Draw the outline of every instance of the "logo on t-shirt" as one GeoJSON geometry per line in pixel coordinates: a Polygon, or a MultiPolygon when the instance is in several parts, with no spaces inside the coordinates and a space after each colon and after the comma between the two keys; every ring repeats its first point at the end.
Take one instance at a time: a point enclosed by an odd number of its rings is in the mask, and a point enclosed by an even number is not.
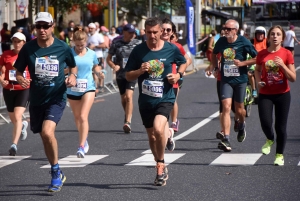
{"type": "Polygon", "coordinates": [[[223,51],[223,56],[225,60],[234,60],[235,56],[235,50],[232,48],[228,48],[223,51]]]}
{"type": "Polygon", "coordinates": [[[273,60],[269,60],[265,62],[265,67],[267,74],[267,82],[269,85],[276,84],[282,84],[283,82],[283,75],[280,71],[279,68],[273,60]]]}
{"type": "Polygon", "coordinates": [[[150,77],[153,78],[161,78],[161,76],[164,71],[164,66],[163,62],[160,62],[162,61],[155,59],[157,60],[151,60],[149,61],[150,67],[148,71],[150,77]]]}

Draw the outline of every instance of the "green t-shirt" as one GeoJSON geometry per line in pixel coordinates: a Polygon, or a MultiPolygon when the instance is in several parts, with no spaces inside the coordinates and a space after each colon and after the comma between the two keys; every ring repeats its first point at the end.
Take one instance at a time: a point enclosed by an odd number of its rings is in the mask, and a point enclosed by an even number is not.
{"type": "Polygon", "coordinates": [[[66,89],[64,71],[64,66],[75,67],[76,65],[74,58],[72,54],[71,50],[66,43],[55,38],[52,45],[46,48],[42,48],[37,44],[37,40],[33,40],[25,44],[20,51],[17,59],[14,66],[19,72],[23,72],[27,65],[32,80],[30,86],[30,104],[35,106],[44,104],[55,100],[62,101],[66,101],[66,89]]]}
{"type": "Polygon", "coordinates": [[[244,83],[248,81],[247,70],[247,66],[241,67],[237,67],[233,64],[233,60],[236,59],[242,61],[248,60],[247,59],[247,54],[249,54],[252,58],[256,58],[257,52],[254,47],[249,40],[244,37],[240,35],[238,35],[238,37],[236,41],[232,43],[228,43],[227,38],[225,37],[220,37],[220,38],[216,43],[212,54],[216,54],[221,53],[222,57],[221,58],[221,80],[227,83],[237,84],[240,83],[244,83]],[[224,70],[226,73],[226,75],[224,75],[224,70]]]}
{"type": "Polygon", "coordinates": [[[167,74],[172,73],[172,64],[174,63],[178,66],[187,62],[184,57],[176,46],[168,42],[164,42],[164,45],[162,49],[157,51],[151,51],[148,47],[146,43],[141,44],[136,46],[132,51],[128,59],[125,69],[127,72],[130,71],[139,69],[144,62],[149,62],[151,66],[150,70],[146,72],[138,77],[139,93],[139,108],[143,109],[146,108],[154,108],[158,104],[162,102],[169,102],[174,103],[175,99],[175,95],[173,89],[173,85],[169,83],[166,77],[167,74]]]}

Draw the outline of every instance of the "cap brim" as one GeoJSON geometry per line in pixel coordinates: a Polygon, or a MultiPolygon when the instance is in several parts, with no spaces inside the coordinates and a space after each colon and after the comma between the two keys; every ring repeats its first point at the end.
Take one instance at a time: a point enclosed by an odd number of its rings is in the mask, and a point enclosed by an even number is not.
{"type": "Polygon", "coordinates": [[[35,24],[37,22],[43,22],[52,23],[52,21],[48,19],[44,18],[40,18],[40,19],[35,20],[35,24]]]}

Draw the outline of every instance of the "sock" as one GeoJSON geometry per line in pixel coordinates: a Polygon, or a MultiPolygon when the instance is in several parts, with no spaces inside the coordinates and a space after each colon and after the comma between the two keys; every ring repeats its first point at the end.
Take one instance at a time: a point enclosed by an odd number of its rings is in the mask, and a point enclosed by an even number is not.
{"type": "Polygon", "coordinates": [[[224,139],[228,140],[229,141],[230,141],[229,137],[230,139],[230,136],[225,134],[224,137],[224,139]]]}
{"type": "Polygon", "coordinates": [[[161,160],[157,160],[157,164],[159,161],[161,163],[165,163],[164,160],[165,159],[161,160]]]}
{"type": "Polygon", "coordinates": [[[245,127],[245,122],[240,122],[239,125],[239,130],[243,130],[245,127]]]}
{"type": "Polygon", "coordinates": [[[59,164],[58,163],[54,165],[51,165],[51,170],[59,170],[59,164]]]}

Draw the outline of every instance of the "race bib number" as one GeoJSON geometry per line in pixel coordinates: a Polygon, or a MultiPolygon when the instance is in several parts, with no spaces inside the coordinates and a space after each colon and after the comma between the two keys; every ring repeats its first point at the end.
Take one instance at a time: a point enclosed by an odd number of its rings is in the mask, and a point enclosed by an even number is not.
{"type": "Polygon", "coordinates": [[[124,69],[127,63],[128,59],[129,58],[123,58],[123,67],[124,69]]]}
{"type": "Polygon", "coordinates": [[[77,79],[76,82],[77,82],[75,87],[71,87],[71,91],[76,92],[85,92],[87,88],[87,79],[77,79]]]}
{"type": "Polygon", "coordinates": [[[226,65],[225,63],[224,68],[224,75],[225,77],[236,76],[240,76],[239,68],[235,65],[226,65]]]}
{"type": "Polygon", "coordinates": [[[155,81],[147,80],[147,79],[142,82],[142,93],[153,97],[161,98],[163,95],[163,93],[164,83],[160,81],[155,81]]]}
{"type": "Polygon", "coordinates": [[[35,67],[35,74],[40,75],[45,75],[49,76],[56,77],[58,76],[59,68],[59,64],[58,60],[54,59],[42,58],[36,58],[35,67]]]}
{"type": "MultiPolygon", "coordinates": [[[[16,70],[9,70],[9,81],[17,81],[16,78],[16,70]]],[[[23,77],[26,78],[26,71],[23,72],[23,77]]]]}

